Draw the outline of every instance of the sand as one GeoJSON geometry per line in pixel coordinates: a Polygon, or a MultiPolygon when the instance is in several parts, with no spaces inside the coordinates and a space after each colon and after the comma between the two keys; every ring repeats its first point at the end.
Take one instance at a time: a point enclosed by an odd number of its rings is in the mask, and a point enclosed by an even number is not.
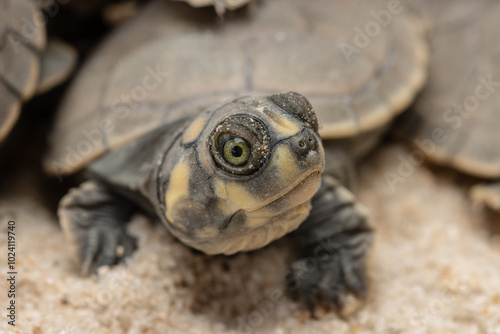
{"type": "Polygon", "coordinates": [[[194,252],[173,239],[163,227],[137,214],[129,229],[139,239],[139,249],[127,262],[112,269],[102,269],[97,277],[83,278],[71,258],[52,206],[47,204],[45,190],[33,175],[23,171],[12,174],[0,194],[0,277],[6,277],[7,222],[12,219],[16,222],[17,315],[15,328],[7,324],[6,312],[8,287],[6,279],[0,280],[0,333],[60,334],[81,333],[274,333],[457,333],[500,334],[500,219],[490,219],[467,201],[466,183],[456,173],[417,165],[414,171],[401,169],[404,176],[392,189],[386,179],[387,172],[398,173],[402,159],[408,159],[411,152],[399,144],[388,143],[360,166],[359,199],[368,209],[377,230],[370,269],[370,295],[364,306],[344,319],[326,310],[317,310],[317,319],[312,319],[302,304],[289,296],[282,278],[290,259],[290,240],[284,238],[261,250],[228,257],[211,257],[194,252]]]}

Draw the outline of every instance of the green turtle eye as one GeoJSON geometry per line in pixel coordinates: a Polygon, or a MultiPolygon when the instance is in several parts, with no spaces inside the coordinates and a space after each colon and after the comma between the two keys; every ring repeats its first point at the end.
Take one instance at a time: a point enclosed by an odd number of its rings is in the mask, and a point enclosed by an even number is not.
{"type": "Polygon", "coordinates": [[[251,175],[258,171],[268,160],[270,143],[269,142],[270,135],[264,123],[256,117],[245,115],[236,114],[228,117],[216,126],[212,132],[208,143],[211,154],[216,167],[224,172],[234,176],[239,175],[251,175]]]}
{"type": "MultiPolygon", "coordinates": [[[[247,163],[249,159],[251,150],[249,143],[245,140],[239,137],[234,137],[229,139],[224,140],[226,138],[219,138],[223,141],[222,152],[221,152],[225,161],[232,165],[237,166],[241,166],[247,163]]],[[[225,135],[220,137],[226,137],[225,135]]]]}

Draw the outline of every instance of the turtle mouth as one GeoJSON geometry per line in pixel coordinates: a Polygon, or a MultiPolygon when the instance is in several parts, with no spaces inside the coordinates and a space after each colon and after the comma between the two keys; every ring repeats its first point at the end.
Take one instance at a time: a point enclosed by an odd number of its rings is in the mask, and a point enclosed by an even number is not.
{"type": "Polygon", "coordinates": [[[276,217],[296,207],[297,207],[311,199],[318,190],[321,184],[321,170],[318,169],[308,174],[297,182],[295,183],[280,196],[272,200],[253,210],[247,210],[241,209],[235,212],[230,218],[220,229],[224,230],[237,220],[238,213],[246,213],[254,217],[268,218],[272,221],[272,217],[276,217]]]}
{"type": "Polygon", "coordinates": [[[303,203],[311,199],[318,190],[320,186],[321,182],[321,170],[314,170],[296,183],[291,186],[284,194],[255,210],[259,210],[265,208],[280,209],[284,210],[277,210],[277,213],[286,211],[303,203]]]}

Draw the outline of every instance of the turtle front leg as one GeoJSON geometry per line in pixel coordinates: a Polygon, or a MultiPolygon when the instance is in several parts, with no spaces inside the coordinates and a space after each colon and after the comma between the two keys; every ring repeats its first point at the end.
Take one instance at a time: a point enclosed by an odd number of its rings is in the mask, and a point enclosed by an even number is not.
{"type": "Polygon", "coordinates": [[[340,314],[347,294],[351,293],[360,298],[364,299],[367,291],[366,264],[368,250],[372,240],[372,231],[365,214],[360,206],[356,203],[354,195],[331,176],[324,175],[321,186],[317,194],[313,197],[311,214],[305,222],[294,232],[298,245],[302,251],[302,256],[292,264],[291,270],[286,277],[287,283],[294,294],[304,299],[311,312],[321,299],[330,303],[340,314]]]}
{"type": "Polygon", "coordinates": [[[62,228],[69,241],[75,257],[81,265],[82,274],[86,275],[97,270],[100,266],[116,264],[129,255],[136,249],[136,243],[134,238],[126,233],[126,224],[130,219],[135,210],[135,206],[125,199],[113,194],[103,185],[94,181],[87,181],[78,188],[73,189],[60,201],[58,213],[62,228]]]}

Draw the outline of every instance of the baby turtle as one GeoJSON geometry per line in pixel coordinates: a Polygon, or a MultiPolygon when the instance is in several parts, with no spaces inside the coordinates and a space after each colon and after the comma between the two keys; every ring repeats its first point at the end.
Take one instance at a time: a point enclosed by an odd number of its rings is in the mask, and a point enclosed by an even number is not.
{"type": "MultiPolygon", "coordinates": [[[[500,89],[500,30],[497,25],[500,18],[500,2],[487,0],[475,1],[429,1],[419,3],[430,24],[430,40],[431,56],[428,81],[412,109],[398,120],[396,130],[406,139],[414,144],[420,154],[424,153],[429,160],[439,165],[450,166],[462,172],[484,179],[496,180],[500,179],[500,89]]],[[[493,209],[500,211],[500,181],[474,186],[471,193],[474,200],[480,202],[493,209]]],[[[402,179],[394,178],[393,181],[396,185],[402,179]]]]}
{"type": "Polygon", "coordinates": [[[218,18],[189,8],[184,4],[161,0],[152,2],[136,17],[122,26],[106,40],[81,70],[62,104],[45,161],[46,171],[61,176],[86,169],[91,179],[64,196],[59,207],[60,222],[85,273],[99,266],[115,264],[134,250],[134,240],[126,231],[126,224],[135,210],[141,208],[157,215],[173,235],[186,244],[208,254],[227,254],[258,249],[294,230],[295,246],[303,254],[292,265],[286,280],[293,291],[304,298],[311,307],[323,299],[340,309],[348,292],[363,298],[367,289],[365,273],[366,256],[373,233],[367,218],[351,191],[354,170],[351,163],[373,147],[393,117],[406,108],[424,82],[427,63],[427,49],[420,22],[400,6],[387,7],[386,2],[362,1],[351,2],[326,0],[294,1],[277,0],[262,2],[249,13],[236,13],[220,24],[218,18]],[[291,89],[302,93],[279,93],[291,89]],[[366,38],[377,39],[370,44],[366,38]]]}
{"type": "Polygon", "coordinates": [[[76,52],[71,48],[60,42],[52,41],[47,44],[44,24],[39,24],[43,18],[42,10],[35,1],[25,0],[0,0],[0,142],[6,137],[18,118],[22,103],[34,95],[45,92],[65,80],[71,72],[76,62],[76,52]]]}

